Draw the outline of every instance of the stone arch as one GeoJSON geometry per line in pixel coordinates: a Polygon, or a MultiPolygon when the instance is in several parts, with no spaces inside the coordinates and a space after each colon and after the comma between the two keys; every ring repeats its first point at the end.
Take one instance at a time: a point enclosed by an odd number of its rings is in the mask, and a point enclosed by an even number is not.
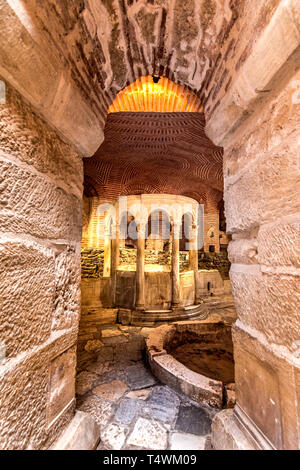
{"type": "MultiPolygon", "coordinates": [[[[13,260],[19,252],[27,271],[19,271],[25,292],[38,299],[45,311],[27,305],[29,314],[36,316],[34,332],[22,315],[22,329],[27,336],[19,338],[15,327],[13,337],[9,337],[8,361],[15,361],[4,368],[1,409],[4,413],[4,427],[10,431],[0,443],[7,448],[40,448],[50,445],[74,415],[74,384],[67,381],[68,374],[75,370],[74,347],[79,315],[77,302],[73,310],[62,316],[64,302],[71,292],[77,292],[80,267],[76,247],[80,241],[81,170],[73,150],[82,156],[91,156],[102,142],[107,109],[117,92],[127,84],[147,72],[165,75],[196,90],[205,107],[207,133],[214,143],[224,147],[225,207],[229,233],[235,235],[231,248],[233,290],[238,308],[239,321],[235,326],[237,385],[239,392],[238,406],[228,419],[219,414],[214,426],[220,430],[221,442],[214,433],[212,443],[216,448],[224,446],[224,435],[238,447],[236,435],[241,433],[240,421],[244,430],[250,427],[252,434],[243,444],[256,447],[293,449],[299,447],[298,391],[296,386],[299,369],[295,361],[295,346],[299,333],[295,314],[296,264],[289,234],[296,233],[298,203],[291,198],[287,199],[284,182],[298,189],[298,141],[286,138],[296,126],[298,108],[292,97],[297,93],[299,54],[299,18],[296,0],[286,0],[277,2],[256,2],[256,8],[245,8],[245,2],[217,3],[226,13],[221,23],[214,12],[202,15],[201,30],[196,24],[195,3],[190,0],[182,13],[177,1],[174,11],[175,25],[171,24],[169,10],[150,3],[146,6],[155,18],[154,48],[115,29],[111,58],[108,44],[99,42],[97,20],[103,15],[110,23],[120,16],[122,32],[129,32],[131,19],[127,18],[125,2],[113,3],[110,11],[83,9],[80,1],[70,10],[66,4],[48,11],[50,29],[43,27],[47,17],[47,2],[32,2],[25,8],[23,2],[2,2],[1,7],[1,56],[11,58],[0,66],[0,74],[7,84],[8,111],[3,120],[6,131],[12,122],[20,134],[20,121],[32,138],[31,149],[38,129],[44,136],[45,166],[27,150],[28,141],[25,135],[22,150],[16,148],[15,136],[4,149],[5,172],[14,171],[25,198],[28,181],[32,187],[25,225],[21,206],[12,204],[18,215],[10,220],[3,214],[5,227],[15,238],[4,241],[9,269],[14,270],[13,260]],[[54,402],[56,370],[67,372],[62,377],[60,402],[54,402]],[[64,165],[53,164],[54,153],[49,144],[54,135],[60,143],[59,156],[64,165]],[[34,365],[35,374],[24,395],[24,380],[29,362],[34,365]],[[41,199],[36,199],[37,187],[41,194],[50,194],[53,204],[41,210],[41,199]],[[33,419],[32,406],[39,390],[43,397],[33,419]],[[261,421],[275,402],[270,422],[261,421]],[[7,383],[16,383],[13,402],[7,383]],[[46,376],[50,377],[48,396],[44,395],[46,376]],[[33,284],[46,286],[34,295],[33,284]],[[35,270],[36,265],[48,267],[39,274],[35,270]],[[128,41],[118,50],[120,37],[128,41]],[[61,289],[60,272],[67,281],[61,289]],[[285,256],[282,246],[289,246],[289,255],[285,256]],[[27,360],[19,359],[25,348],[27,360]],[[53,291],[57,295],[53,312],[53,291]],[[286,106],[290,111],[287,116],[284,111],[286,106]],[[143,60],[145,49],[148,61],[143,60]],[[79,57],[82,67],[77,67],[79,57]]],[[[18,325],[18,301],[6,290],[8,324],[18,325]]],[[[5,193],[7,200],[14,195],[7,176],[5,193]]],[[[134,27],[135,35],[142,39],[142,30],[134,27]]],[[[137,2],[128,2],[132,14],[137,2]]]]}

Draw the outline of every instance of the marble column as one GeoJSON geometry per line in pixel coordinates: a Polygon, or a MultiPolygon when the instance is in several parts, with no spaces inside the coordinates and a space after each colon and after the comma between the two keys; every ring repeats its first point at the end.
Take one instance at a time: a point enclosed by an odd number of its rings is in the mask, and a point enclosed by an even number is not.
{"type": "Polygon", "coordinates": [[[179,257],[180,249],[179,251],[180,243],[179,237],[180,229],[180,223],[173,223],[172,230],[172,274],[171,272],[172,278],[172,307],[174,308],[179,307],[180,303],[180,272],[179,257]]]}
{"type": "Polygon", "coordinates": [[[195,295],[195,304],[199,303],[200,299],[198,297],[199,286],[198,267],[198,255],[197,234],[197,227],[194,223],[192,228],[195,235],[194,235],[192,240],[189,241],[190,245],[189,256],[189,268],[194,271],[194,275],[195,295]]]}
{"type": "Polygon", "coordinates": [[[111,271],[111,242],[110,229],[106,228],[105,230],[104,239],[104,262],[103,273],[103,277],[110,277],[111,271]]]}
{"type": "Polygon", "coordinates": [[[116,297],[117,277],[117,271],[119,264],[119,257],[120,253],[119,248],[119,231],[117,227],[118,226],[114,226],[112,230],[111,251],[111,279],[112,299],[112,303],[114,308],[116,305],[116,297]]]}
{"type": "Polygon", "coordinates": [[[138,224],[137,229],[138,234],[137,245],[137,250],[136,271],[136,310],[144,310],[145,306],[145,224],[143,221],[138,224]]]}

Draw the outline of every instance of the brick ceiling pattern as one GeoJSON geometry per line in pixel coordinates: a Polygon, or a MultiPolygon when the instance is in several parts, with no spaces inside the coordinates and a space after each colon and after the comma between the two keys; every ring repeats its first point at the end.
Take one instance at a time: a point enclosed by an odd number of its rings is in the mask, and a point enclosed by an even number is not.
{"type": "Polygon", "coordinates": [[[163,193],[183,195],[191,197],[202,203],[214,201],[216,205],[222,197],[223,182],[222,177],[222,164],[223,150],[213,144],[205,134],[205,119],[203,113],[163,113],[123,112],[109,114],[105,129],[105,140],[94,156],[85,160],[85,193],[88,197],[95,194],[107,200],[115,200],[121,195],[129,195],[147,193],[163,193]]]}

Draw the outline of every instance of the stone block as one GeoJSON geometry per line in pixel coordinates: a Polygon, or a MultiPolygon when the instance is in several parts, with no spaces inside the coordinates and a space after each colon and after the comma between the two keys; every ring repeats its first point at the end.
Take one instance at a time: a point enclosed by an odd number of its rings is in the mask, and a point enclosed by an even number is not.
{"type": "Polygon", "coordinates": [[[205,436],[210,434],[211,428],[211,417],[209,413],[209,410],[204,407],[198,407],[191,405],[186,405],[182,404],[179,409],[177,420],[175,426],[175,430],[186,433],[193,434],[199,436],[205,436]]]}
{"type": "Polygon", "coordinates": [[[171,434],[170,441],[170,450],[177,450],[181,451],[188,450],[205,450],[206,441],[206,437],[202,437],[191,434],[175,432],[171,434]]]}
{"type": "Polygon", "coordinates": [[[95,383],[99,378],[97,374],[85,371],[82,371],[77,375],[76,380],[76,394],[80,395],[84,395],[86,393],[93,387],[95,383]]]}
{"type": "Polygon", "coordinates": [[[299,242],[300,220],[299,216],[286,217],[274,223],[260,226],[257,239],[258,245],[258,259],[259,263],[268,266],[292,266],[297,267],[300,262],[300,246],[299,242]]]}
{"type": "Polygon", "coordinates": [[[299,340],[299,329],[300,315],[298,287],[298,281],[297,277],[289,275],[271,274],[262,273],[258,266],[251,270],[242,266],[232,265],[231,272],[231,283],[237,314],[240,321],[264,334],[270,343],[275,343],[279,345],[283,345],[292,351],[294,341],[299,340]]]}
{"type": "Polygon", "coordinates": [[[47,410],[49,383],[49,366],[52,360],[76,342],[76,330],[57,334],[48,341],[0,367],[0,387],[1,391],[0,402],[1,415],[0,426],[0,448],[8,450],[43,449],[48,448],[57,437],[64,427],[68,425],[73,416],[75,404],[63,412],[49,430],[47,419],[47,410]]]}
{"type": "Polygon", "coordinates": [[[80,315],[80,252],[78,246],[69,246],[63,251],[55,255],[55,310],[53,314],[52,325],[52,330],[59,330],[68,329],[74,326],[77,327],[80,315]]]}
{"type": "Polygon", "coordinates": [[[132,432],[129,437],[127,441],[128,445],[136,446],[141,448],[155,450],[162,450],[166,449],[167,445],[167,432],[165,428],[159,423],[153,420],[148,420],[143,418],[139,418],[136,423],[132,432]]]}
{"type": "Polygon", "coordinates": [[[28,104],[24,102],[18,93],[7,85],[6,100],[6,106],[2,105],[0,109],[0,118],[1,122],[0,135],[1,144],[0,149],[4,154],[18,159],[28,165],[32,165],[36,170],[53,180],[53,182],[58,181],[70,189],[80,194],[82,190],[83,169],[82,160],[72,147],[61,140],[57,133],[32,111],[28,104]]]}
{"type": "Polygon", "coordinates": [[[68,407],[73,402],[75,395],[75,381],[76,359],[76,347],[74,346],[54,359],[52,361],[50,365],[48,390],[47,419],[48,426],[49,428],[67,406],[68,407]]]}
{"type": "Polygon", "coordinates": [[[298,149],[299,145],[296,137],[289,141],[289,145],[281,147],[272,153],[265,153],[258,158],[241,171],[239,177],[234,176],[225,178],[225,198],[227,229],[227,233],[233,233],[250,230],[260,224],[274,221],[282,216],[298,212],[299,208],[300,187],[299,183],[300,179],[298,149]],[[292,193],[286,188],[294,188],[292,193]]]}
{"type": "Polygon", "coordinates": [[[254,434],[260,448],[293,449],[299,449],[299,437],[295,431],[299,425],[299,414],[297,398],[297,374],[299,370],[295,353],[289,353],[287,348],[268,343],[264,335],[238,321],[233,328],[233,334],[235,349],[235,355],[240,358],[235,365],[236,396],[237,400],[239,415],[248,428],[258,428],[260,432],[254,434]]]}
{"type": "Polygon", "coordinates": [[[141,408],[141,402],[137,400],[127,399],[128,395],[127,394],[126,399],[122,400],[119,406],[116,411],[114,418],[117,422],[127,425],[131,424],[137,413],[141,408]]]}
{"type": "Polygon", "coordinates": [[[60,239],[80,241],[81,237],[81,203],[80,199],[58,187],[35,173],[8,161],[1,163],[0,183],[2,186],[2,203],[0,213],[0,222],[2,230],[15,233],[26,233],[36,237],[55,239],[60,239]]]}
{"type": "Polygon", "coordinates": [[[128,389],[127,385],[124,383],[118,380],[112,382],[103,384],[93,389],[93,394],[97,395],[99,397],[112,401],[116,401],[124,395],[124,394],[128,389]]]}
{"type": "Polygon", "coordinates": [[[103,431],[101,434],[101,447],[104,445],[106,449],[121,450],[126,439],[128,432],[127,428],[119,424],[114,423],[110,423],[103,431]]]}
{"type": "Polygon", "coordinates": [[[109,401],[93,395],[87,398],[79,407],[78,409],[87,413],[93,417],[96,422],[100,427],[101,430],[107,425],[111,418],[114,410],[113,404],[109,401]]]}
{"type": "Polygon", "coordinates": [[[213,449],[216,450],[257,450],[251,441],[247,437],[243,432],[238,425],[234,416],[233,410],[223,410],[214,417],[212,424],[212,436],[211,440],[213,449]]]}
{"type": "Polygon", "coordinates": [[[100,427],[90,415],[81,411],[77,411],[73,419],[67,428],[59,439],[51,448],[51,450],[69,450],[78,451],[95,450],[100,438],[100,427]]]}
{"type": "Polygon", "coordinates": [[[0,243],[0,276],[2,280],[0,286],[1,310],[0,337],[5,343],[7,360],[43,342],[50,336],[51,322],[54,307],[55,279],[54,262],[52,252],[34,243],[9,240],[3,239],[0,243]]]}

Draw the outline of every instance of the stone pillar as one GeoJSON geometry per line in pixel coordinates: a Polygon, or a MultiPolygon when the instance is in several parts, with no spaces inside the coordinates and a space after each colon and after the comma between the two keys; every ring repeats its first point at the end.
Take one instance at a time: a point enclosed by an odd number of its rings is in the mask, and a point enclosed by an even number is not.
{"type": "Polygon", "coordinates": [[[197,225],[193,223],[193,227],[192,227],[194,235],[192,240],[190,240],[189,261],[189,268],[194,271],[195,296],[195,304],[199,303],[198,292],[198,283],[199,285],[198,276],[198,243],[197,245],[198,238],[197,225]]]}
{"type": "Polygon", "coordinates": [[[136,272],[136,310],[144,310],[145,306],[145,277],[144,273],[145,269],[145,224],[142,220],[137,227],[138,236],[137,243],[137,249],[136,272]]]}
{"type": "Polygon", "coordinates": [[[180,280],[179,257],[179,243],[180,223],[178,222],[174,222],[172,228],[172,274],[171,272],[172,278],[172,307],[174,308],[179,307],[180,303],[180,280]]]}
{"type": "Polygon", "coordinates": [[[119,246],[119,231],[117,226],[114,226],[112,230],[111,251],[111,278],[112,300],[112,304],[114,308],[116,305],[116,297],[117,277],[117,271],[119,264],[119,257],[120,253],[119,246]]]}
{"type": "Polygon", "coordinates": [[[110,277],[111,271],[111,243],[110,230],[109,228],[105,228],[104,243],[104,262],[103,273],[103,277],[110,277]]]}

